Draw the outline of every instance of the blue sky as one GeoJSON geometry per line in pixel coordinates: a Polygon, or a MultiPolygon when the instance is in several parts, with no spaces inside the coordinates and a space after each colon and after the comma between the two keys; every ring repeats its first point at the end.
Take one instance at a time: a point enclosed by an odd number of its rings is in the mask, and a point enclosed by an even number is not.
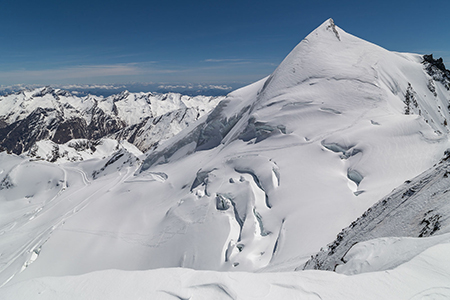
{"type": "Polygon", "coordinates": [[[125,1],[71,0],[2,0],[0,4],[0,85],[27,84],[94,84],[140,82],[231,84],[239,86],[253,82],[270,74],[289,52],[310,32],[331,16],[337,25],[346,31],[390,50],[421,53],[434,53],[436,57],[442,56],[450,67],[450,32],[447,19],[450,14],[450,0],[434,1],[375,1],[333,1],[303,0],[215,1],[209,0],[175,1],[129,0],[125,1]]]}

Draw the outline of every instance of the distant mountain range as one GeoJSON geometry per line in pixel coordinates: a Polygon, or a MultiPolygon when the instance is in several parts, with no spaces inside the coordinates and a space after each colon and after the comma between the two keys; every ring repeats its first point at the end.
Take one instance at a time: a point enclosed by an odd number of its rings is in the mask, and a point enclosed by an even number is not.
{"type": "Polygon", "coordinates": [[[108,137],[127,141],[135,145],[142,151],[146,151],[157,146],[158,144],[171,137],[205,114],[225,97],[200,96],[192,97],[174,93],[161,94],[155,93],[131,93],[126,91],[107,97],[89,95],[82,97],[74,95],[65,90],[44,87],[31,90],[27,90],[4,96],[0,96],[0,149],[17,154],[36,152],[37,142],[44,140],[48,140],[58,144],[63,144],[73,139],[85,139],[93,141],[108,137]]]}
{"type": "MultiPolygon", "coordinates": [[[[245,85],[244,83],[220,84],[189,84],[149,83],[129,83],[125,84],[78,84],[56,85],[51,85],[51,88],[56,89],[60,89],[68,91],[77,96],[84,96],[93,95],[107,97],[124,91],[128,91],[136,93],[143,92],[166,93],[172,92],[190,96],[196,96],[200,95],[211,96],[224,96],[233,90],[241,87],[245,85]]],[[[33,85],[19,84],[21,85],[5,86],[0,86],[0,95],[4,95],[19,92],[25,89],[32,90],[43,87],[40,85],[33,85]]]]}

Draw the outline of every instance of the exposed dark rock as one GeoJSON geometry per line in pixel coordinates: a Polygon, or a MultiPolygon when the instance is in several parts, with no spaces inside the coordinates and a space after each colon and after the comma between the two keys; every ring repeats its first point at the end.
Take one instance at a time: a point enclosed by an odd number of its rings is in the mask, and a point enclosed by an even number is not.
{"type": "Polygon", "coordinates": [[[339,41],[341,40],[338,32],[335,25],[334,20],[330,18],[328,21],[329,21],[329,25],[327,26],[327,30],[331,29],[333,33],[334,33],[336,37],[339,41]]]}
{"type": "Polygon", "coordinates": [[[52,141],[56,143],[61,144],[65,143],[72,139],[88,138],[88,133],[86,123],[84,119],[78,118],[73,118],[59,124],[53,137],[52,141]]]}
{"type": "Polygon", "coordinates": [[[51,131],[54,129],[55,123],[54,121],[47,125],[46,120],[51,112],[41,108],[38,108],[24,119],[13,123],[0,129],[0,150],[5,150],[16,154],[20,154],[30,149],[33,145],[36,142],[43,139],[47,139],[51,137],[51,131]]]}
{"type": "Polygon", "coordinates": [[[99,144],[99,141],[81,140],[77,141],[73,141],[68,144],[68,146],[76,150],[77,151],[83,151],[87,149],[89,149],[94,152],[95,150],[96,152],[96,146],[100,145],[99,144]]]}
{"type": "Polygon", "coordinates": [[[0,183],[0,190],[7,189],[9,189],[13,187],[15,185],[12,182],[12,181],[9,175],[8,175],[3,178],[3,179],[0,183]]]}
{"type": "Polygon", "coordinates": [[[416,93],[412,87],[410,83],[408,83],[408,86],[405,95],[404,104],[405,102],[405,115],[409,115],[413,113],[414,109],[414,108],[418,108],[418,103],[416,99],[416,93]]]}
{"type": "Polygon", "coordinates": [[[443,60],[442,58],[434,59],[432,54],[428,55],[425,55],[423,56],[424,62],[429,64],[429,66],[433,66],[445,73],[448,77],[450,74],[450,70],[447,70],[443,62],[443,60]]]}
{"type": "Polygon", "coordinates": [[[447,70],[443,62],[443,58],[434,59],[432,54],[429,55],[424,55],[423,58],[423,64],[425,65],[427,73],[436,81],[443,83],[447,90],[450,90],[450,70],[447,70]]]}
{"type": "Polygon", "coordinates": [[[50,162],[54,162],[58,160],[59,157],[60,159],[59,150],[59,146],[56,144],[54,144],[51,154],[51,156],[49,160],[50,162]]]}
{"type": "Polygon", "coordinates": [[[137,124],[132,125],[122,129],[115,133],[115,137],[120,140],[126,140],[131,143],[134,144],[139,133],[146,125],[148,121],[149,122],[150,118],[145,118],[143,121],[137,124]]]}
{"type": "Polygon", "coordinates": [[[431,210],[424,214],[424,218],[421,222],[420,225],[424,225],[424,226],[420,232],[419,237],[425,237],[433,235],[434,233],[440,229],[441,225],[440,223],[441,215],[437,214],[438,213],[433,213],[433,210],[431,210]]]}
{"type": "Polygon", "coordinates": [[[95,107],[92,113],[92,119],[90,123],[87,127],[87,131],[89,134],[88,138],[93,139],[98,139],[118,131],[126,126],[124,122],[117,118],[113,118],[105,113],[105,112],[97,107],[95,107]]]}

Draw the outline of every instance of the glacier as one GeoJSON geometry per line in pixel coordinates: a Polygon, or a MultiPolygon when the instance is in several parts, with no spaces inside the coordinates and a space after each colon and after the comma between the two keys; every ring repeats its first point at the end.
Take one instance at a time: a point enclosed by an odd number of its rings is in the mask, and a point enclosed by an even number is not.
{"type": "MultiPolygon", "coordinates": [[[[392,52],[347,33],[329,19],[298,44],[271,75],[253,84],[230,93],[226,98],[210,104],[210,109],[154,146],[144,148],[128,138],[139,130],[143,144],[154,137],[145,123],[129,130],[130,135],[118,131],[107,137],[92,151],[88,139],[61,141],[44,139],[35,143],[33,155],[0,153],[0,273],[0,297],[23,299],[115,299],[147,297],[166,299],[276,299],[281,297],[318,299],[381,298],[414,299],[448,297],[450,293],[450,265],[447,257],[449,237],[445,234],[447,217],[443,213],[438,228],[420,236],[426,204],[406,228],[401,220],[411,217],[410,209],[395,209],[395,203],[384,210],[387,225],[379,226],[379,232],[366,230],[375,226],[370,217],[393,190],[408,203],[423,203],[417,197],[434,197],[430,194],[405,193],[423,174],[441,172],[444,162],[437,166],[449,144],[449,76],[432,57],[416,54],[392,52]],[[345,234],[338,235],[338,243],[330,243],[344,227],[345,234]],[[78,152],[67,143],[80,143],[78,152]],[[57,157],[47,154],[59,148],[57,157]],[[412,246],[422,250],[408,252],[412,246]]],[[[137,124],[141,105],[128,107],[126,101],[117,110],[126,124],[137,124]]],[[[108,98],[104,105],[122,102],[108,98]]],[[[162,137],[156,130],[154,142],[162,137]]],[[[198,99],[200,108],[206,99],[198,99]]],[[[429,224],[436,221],[430,214],[429,224]]],[[[441,188],[447,181],[439,181],[441,188]]]]}

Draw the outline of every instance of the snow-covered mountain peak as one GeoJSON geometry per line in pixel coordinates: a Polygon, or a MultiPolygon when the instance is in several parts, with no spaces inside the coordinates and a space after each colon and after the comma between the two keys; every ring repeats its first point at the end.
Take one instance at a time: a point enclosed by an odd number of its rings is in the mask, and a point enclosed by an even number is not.
{"type": "Polygon", "coordinates": [[[305,39],[310,39],[314,37],[321,39],[334,39],[338,41],[342,40],[341,39],[339,32],[342,30],[338,27],[337,27],[333,19],[331,18],[330,18],[325,21],[308,35],[305,39]]]}
{"type": "Polygon", "coordinates": [[[245,209],[256,212],[248,222],[238,218],[238,229],[223,251],[227,253],[223,268],[230,268],[255,269],[279,262],[282,256],[307,255],[308,250],[320,248],[324,243],[309,237],[326,236],[331,240],[331,228],[343,228],[376,201],[406,180],[415,176],[432,166],[448,146],[449,92],[443,83],[432,78],[427,72],[421,55],[392,52],[347,33],[328,20],[299,43],[269,77],[229,94],[208,116],[205,120],[149,153],[141,168],[141,174],[149,172],[164,172],[172,180],[174,170],[185,169],[183,186],[195,186],[205,190],[185,190],[185,195],[200,200],[193,206],[217,201],[219,212],[234,203],[242,208],[236,215],[241,215],[245,209]],[[246,231],[254,222],[259,223],[264,233],[263,243],[246,231]],[[255,196],[245,204],[233,189],[238,187],[255,196]],[[250,174],[247,188],[235,184],[242,174],[250,174]],[[307,238],[300,243],[284,236],[285,232],[307,238]],[[264,243],[265,256],[251,261],[264,243]],[[245,238],[247,250],[241,251],[241,242],[245,238]],[[284,241],[280,249],[278,238],[284,241]],[[325,214],[327,222],[320,221],[325,214]]]}
{"type": "Polygon", "coordinates": [[[130,92],[127,90],[120,92],[119,94],[113,95],[113,102],[117,102],[128,98],[130,96],[130,92]]]}
{"type": "Polygon", "coordinates": [[[263,102],[278,96],[285,90],[295,88],[303,84],[307,84],[312,85],[321,80],[333,81],[342,80],[357,80],[374,84],[376,80],[376,73],[373,67],[377,62],[379,58],[390,54],[388,51],[368,42],[347,33],[334,24],[333,20],[329,19],[303,39],[288,55],[270,77],[266,81],[260,93],[263,102]]]}
{"type": "Polygon", "coordinates": [[[331,18],[327,20],[328,23],[327,30],[331,30],[335,35],[338,40],[340,40],[340,37],[335,25],[334,20],[331,18]]]}
{"type": "MultiPolygon", "coordinates": [[[[221,103],[210,117],[206,127],[201,134],[196,149],[204,149],[216,146],[221,142],[226,144],[237,139],[248,141],[255,137],[259,141],[272,134],[294,132],[301,128],[306,132],[301,134],[307,142],[311,140],[311,134],[305,126],[308,118],[317,114],[339,127],[343,119],[347,119],[350,124],[370,112],[375,115],[419,115],[423,126],[438,134],[448,132],[449,111],[443,108],[448,106],[447,96],[448,88],[445,82],[439,80],[438,76],[424,71],[422,55],[391,52],[378,46],[347,33],[335,25],[333,20],[329,19],[311,33],[297,45],[270,76],[253,84],[229,94],[225,102],[221,103]]],[[[425,67],[434,70],[434,74],[440,74],[438,67],[425,67]]]]}
{"type": "Polygon", "coordinates": [[[347,33],[338,27],[329,19],[311,33],[295,47],[274,72],[266,79],[254,85],[259,85],[254,96],[248,97],[245,91],[237,91],[229,95],[229,99],[244,98],[248,100],[247,105],[249,118],[277,127],[298,128],[297,124],[289,127],[287,116],[291,111],[286,107],[315,107],[321,111],[343,116],[348,112],[360,112],[369,108],[381,108],[380,114],[420,115],[433,131],[439,134],[448,131],[447,119],[449,118],[447,96],[449,85],[445,69],[438,61],[431,58],[425,61],[422,55],[392,52],[347,33]],[[274,106],[280,109],[277,113],[273,113],[274,106]]]}

